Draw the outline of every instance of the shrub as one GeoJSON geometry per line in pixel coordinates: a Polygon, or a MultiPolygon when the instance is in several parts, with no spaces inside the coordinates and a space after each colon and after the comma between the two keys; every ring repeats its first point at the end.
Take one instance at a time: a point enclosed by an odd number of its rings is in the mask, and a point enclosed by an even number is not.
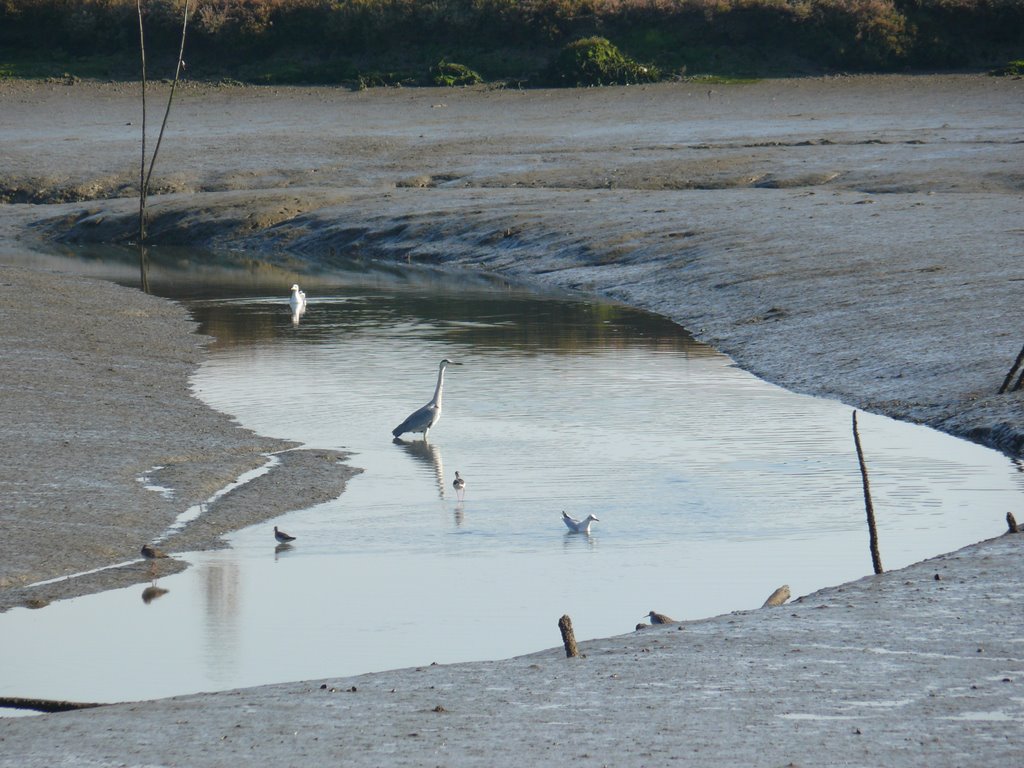
{"type": "Polygon", "coordinates": [[[992,75],[997,76],[1024,77],[1024,59],[1017,59],[1009,62],[1003,66],[991,72],[992,75]]]}
{"type": "Polygon", "coordinates": [[[590,37],[571,42],[563,48],[550,68],[547,79],[551,85],[570,86],[587,86],[654,82],[661,77],[656,67],[642,65],[626,56],[610,41],[601,37],[590,37]]]}
{"type": "Polygon", "coordinates": [[[448,87],[472,85],[482,83],[483,79],[478,73],[464,65],[452,62],[447,62],[443,59],[430,69],[430,78],[434,85],[448,87]]]}

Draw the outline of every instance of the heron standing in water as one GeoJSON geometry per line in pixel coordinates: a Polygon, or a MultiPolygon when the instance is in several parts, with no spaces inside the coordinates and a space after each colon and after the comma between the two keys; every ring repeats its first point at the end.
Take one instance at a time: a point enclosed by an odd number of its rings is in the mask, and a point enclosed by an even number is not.
{"type": "Polygon", "coordinates": [[[461,364],[446,358],[440,361],[437,382],[433,398],[425,405],[414,412],[391,432],[396,439],[407,432],[424,434],[422,439],[426,440],[428,431],[437,423],[441,416],[444,373],[447,366],[461,364]]]}

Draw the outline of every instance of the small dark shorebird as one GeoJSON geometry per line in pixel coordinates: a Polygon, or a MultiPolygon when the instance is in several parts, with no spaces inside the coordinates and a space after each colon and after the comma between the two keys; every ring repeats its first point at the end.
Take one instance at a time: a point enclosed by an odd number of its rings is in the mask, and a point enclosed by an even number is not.
{"type": "Polygon", "coordinates": [[[141,549],[141,553],[143,557],[149,560],[161,559],[170,557],[165,553],[149,544],[145,544],[141,549]]]}
{"type": "Polygon", "coordinates": [[[453,482],[453,488],[455,489],[457,496],[460,500],[464,497],[466,483],[457,470],[455,473],[455,478],[453,482]]]}
{"type": "Polygon", "coordinates": [[[279,530],[275,525],[274,530],[275,539],[279,542],[283,544],[289,543],[295,540],[297,538],[279,530]]]}
{"type": "Polygon", "coordinates": [[[648,613],[646,617],[649,617],[652,625],[679,623],[670,617],[652,610],[648,613]]]}

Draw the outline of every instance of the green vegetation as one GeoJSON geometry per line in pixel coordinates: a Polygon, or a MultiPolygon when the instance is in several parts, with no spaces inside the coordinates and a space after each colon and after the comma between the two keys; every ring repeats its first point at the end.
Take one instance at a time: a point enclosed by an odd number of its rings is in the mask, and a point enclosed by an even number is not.
{"type": "Polygon", "coordinates": [[[478,73],[461,64],[447,62],[442,60],[431,69],[431,76],[433,85],[449,87],[472,85],[482,83],[483,79],[478,73]]]}
{"type": "Polygon", "coordinates": [[[1017,60],[1011,61],[1002,66],[991,73],[998,76],[1024,77],[1024,59],[1017,60]]]}
{"type": "Polygon", "coordinates": [[[660,79],[660,73],[656,67],[641,65],[621,53],[619,49],[608,40],[601,37],[588,37],[570,43],[562,49],[548,73],[547,79],[552,85],[573,86],[591,86],[653,82],[660,79]]]}
{"type": "MultiPolygon", "coordinates": [[[[195,0],[186,54],[189,78],[207,80],[233,79],[262,83],[343,83],[362,87],[380,84],[453,85],[473,82],[472,73],[487,81],[511,81],[533,85],[646,81],[644,68],[664,79],[700,75],[743,77],[848,71],[894,71],[972,68],[992,70],[1024,52],[1024,0],[530,0],[195,0]],[[592,42],[599,38],[609,41],[608,49],[592,42]]],[[[137,77],[138,26],[135,0],[0,0],[0,77],[137,77]]],[[[184,0],[143,0],[148,48],[154,69],[174,64],[184,0]]]]}

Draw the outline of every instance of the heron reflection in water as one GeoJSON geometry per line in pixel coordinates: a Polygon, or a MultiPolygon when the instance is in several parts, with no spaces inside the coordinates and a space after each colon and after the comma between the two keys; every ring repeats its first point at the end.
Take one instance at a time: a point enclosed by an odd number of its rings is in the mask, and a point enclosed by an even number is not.
{"type": "Polygon", "coordinates": [[[408,441],[396,438],[392,441],[412,457],[427,466],[432,470],[438,490],[438,498],[445,499],[445,486],[443,460],[440,447],[425,440],[408,441]]]}

